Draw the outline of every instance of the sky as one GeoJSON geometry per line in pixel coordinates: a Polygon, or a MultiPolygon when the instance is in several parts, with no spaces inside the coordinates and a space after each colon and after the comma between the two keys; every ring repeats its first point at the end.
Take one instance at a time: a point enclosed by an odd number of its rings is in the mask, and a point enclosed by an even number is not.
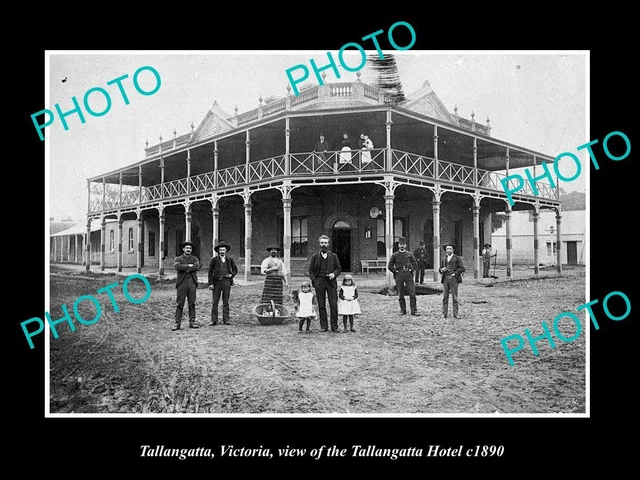
{"type": "MultiPolygon", "coordinates": [[[[196,130],[215,101],[228,114],[233,115],[236,104],[240,113],[256,108],[260,97],[286,96],[288,81],[286,70],[302,63],[310,69],[310,58],[320,66],[327,63],[326,51],[259,52],[233,51],[109,52],[47,51],[46,55],[45,108],[54,111],[57,103],[63,113],[73,109],[72,97],[76,97],[85,117],[83,124],[77,114],[66,115],[67,131],[58,117],[45,130],[46,174],[48,181],[46,216],[57,220],[67,217],[79,222],[87,219],[87,179],[143,160],[146,140],[151,145],[173,138],[174,128],[179,136],[190,131],[192,122],[196,130]],[[112,104],[103,116],[90,116],[82,103],[86,92],[96,87],[107,90],[112,104]],[[161,83],[156,93],[142,96],[133,85],[134,73],[142,67],[151,67],[159,73],[161,83]],[[129,76],[120,82],[130,102],[127,106],[116,84],[107,83],[124,75],[129,76]]],[[[459,115],[468,119],[473,111],[476,121],[485,124],[488,116],[492,127],[491,136],[554,157],[563,152],[575,153],[582,161],[582,173],[575,181],[559,184],[565,191],[585,191],[589,173],[587,151],[577,151],[578,146],[588,142],[588,52],[508,52],[407,51],[384,51],[394,54],[405,96],[420,89],[426,80],[450,113],[457,106],[459,115]]],[[[157,83],[149,69],[143,69],[137,78],[142,91],[151,91],[157,83]]],[[[90,107],[97,112],[107,110],[107,102],[98,90],[88,96],[90,107]]],[[[340,69],[340,79],[328,69],[326,83],[357,80],[356,74],[340,69]]],[[[577,171],[572,161],[564,158],[559,171],[569,178],[577,171]]],[[[373,71],[366,64],[360,72],[363,83],[373,82],[373,71]]],[[[345,55],[347,65],[357,65],[359,56],[356,52],[345,55]]],[[[297,86],[318,83],[312,73],[309,80],[297,86]]]]}

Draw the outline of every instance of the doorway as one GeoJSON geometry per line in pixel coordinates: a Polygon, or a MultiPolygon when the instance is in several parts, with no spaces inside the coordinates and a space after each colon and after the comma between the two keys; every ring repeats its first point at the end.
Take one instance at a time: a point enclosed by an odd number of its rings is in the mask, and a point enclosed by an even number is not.
{"type": "Polygon", "coordinates": [[[333,252],[337,255],[343,272],[350,272],[351,270],[350,258],[351,244],[351,229],[348,223],[343,220],[339,220],[333,226],[331,243],[333,252]]]}
{"type": "Polygon", "coordinates": [[[192,240],[193,246],[192,255],[193,255],[200,259],[202,258],[200,255],[201,241],[199,233],[199,226],[195,225],[192,228],[192,240]]]}
{"type": "Polygon", "coordinates": [[[427,264],[426,269],[433,269],[433,257],[434,253],[433,244],[433,220],[428,218],[424,226],[423,235],[423,239],[425,243],[425,247],[427,251],[427,264]]]}

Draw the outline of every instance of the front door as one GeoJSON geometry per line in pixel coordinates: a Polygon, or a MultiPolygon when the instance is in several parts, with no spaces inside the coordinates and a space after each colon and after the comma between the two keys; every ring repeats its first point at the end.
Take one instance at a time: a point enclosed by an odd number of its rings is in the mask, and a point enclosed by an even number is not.
{"type": "Polygon", "coordinates": [[[334,227],[332,235],[332,251],[337,255],[343,272],[347,272],[351,271],[350,261],[351,235],[351,228],[336,228],[334,227]]]}

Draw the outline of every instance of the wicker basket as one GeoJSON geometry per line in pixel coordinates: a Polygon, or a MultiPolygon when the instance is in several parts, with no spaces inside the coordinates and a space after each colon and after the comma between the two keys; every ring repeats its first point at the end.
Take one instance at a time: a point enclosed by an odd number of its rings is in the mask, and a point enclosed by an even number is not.
{"type": "Polygon", "coordinates": [[[276,304],[272,301],[268,304],[260,304],[254,307],[254,311],[260,324],[265,325],[275,325],[282,324],[289,316],[289,312],[287,308],[282,305],[276,304]],[[268,315],[262,314],[267,311],[269,309],[273,312],[278,311],[281,315],[268,315]]]}

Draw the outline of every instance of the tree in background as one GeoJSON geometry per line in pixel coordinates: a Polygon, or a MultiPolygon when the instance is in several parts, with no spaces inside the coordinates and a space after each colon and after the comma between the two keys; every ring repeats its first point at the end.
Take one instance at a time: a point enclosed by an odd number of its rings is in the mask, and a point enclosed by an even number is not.
{"type": "Polygon", "coordinates": [[[405,97],[398,72],[396,61],[394,56],[390,54],[385,54],[382,60],[377,54],[368,56],[367,61],[371,66],[375,74],[374,81],[370,84],[386,92],[388,96],[387,103],[397,104],[405,100],[405,97]]]}
{"type": "Polygon", "coordinates": [[[560,189],[560,200],[562,203],[562,211],[585,210],[586,208],[586,194],[583,192],[574,191],[568,193],[562,189],[560,189]]]}
{"type": "Polygon", "coordinates": [[[501,228],[506,219],[504,212],[493,212],[495,213],[491,213],[491,232],[493,233],[500,228],[501,228]]]}

